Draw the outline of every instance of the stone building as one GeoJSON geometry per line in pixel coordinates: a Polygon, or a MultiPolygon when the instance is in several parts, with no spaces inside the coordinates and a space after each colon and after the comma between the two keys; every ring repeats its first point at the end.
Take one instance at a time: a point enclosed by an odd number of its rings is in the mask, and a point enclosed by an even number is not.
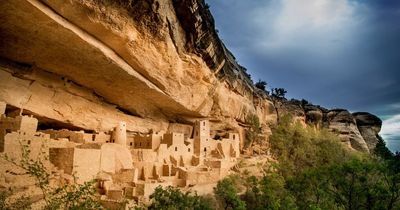
{"type": "Polygon", "coordinates": [[[145,135],[137,133],[128,135],[125,122],[119,122],[111,132],[95,132],[75,131],[64,128],[37,130],[40,123],[35,117],[22,115],[11,117],[6,116],[6,104],[0,103],[1,116],[0,121],[0,147],[2,152],[13,158],[21,157],[21,145],[27,145],[31,150],[32,155],[37,156],[45,154],[49,156],[49,160],[52,165],[67,174],[74,175],[78,184],[95,179],[98,183],[105,200],[120,201],[125,197],[139,201],[147,198],[158,185],[165,186],[170,185],[184,187],[214,183],[228,174],[230,170],[236,163],[239,153],[239,133],[230,133],[224,138],[217,140],[210,138],[210,123],[207,119],[194,122],[193,134],[173,132],[153,132],[145,135]]]}

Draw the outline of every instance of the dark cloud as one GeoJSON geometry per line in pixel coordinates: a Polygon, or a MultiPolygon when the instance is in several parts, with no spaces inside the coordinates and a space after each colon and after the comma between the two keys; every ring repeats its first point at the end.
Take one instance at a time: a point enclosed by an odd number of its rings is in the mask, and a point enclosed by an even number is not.
{"type": "Polygon", "coordinates": [[[277,87],[286,87],[289,97],[298,98],[304,98],[327,107],[343,107],[355,111],[369,111],[385,119],[400,113],[400,0],[301,0],[272,0],[268,1],[262,0],[245,1],[241,0],[222,0],[214,1],[208,0],[211,10],[216,20],[216,24],[220,36],[228,47],[234,54],[238,61],[248,69],[254,80],[261,79],[267,81],[270,86],[277,87]]]}

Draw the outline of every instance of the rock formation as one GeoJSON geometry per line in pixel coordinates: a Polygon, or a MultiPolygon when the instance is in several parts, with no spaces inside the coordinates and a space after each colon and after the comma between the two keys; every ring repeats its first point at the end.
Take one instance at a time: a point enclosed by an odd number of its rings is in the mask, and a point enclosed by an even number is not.
{"type": "Polygon", "coordinates": [[[377,143],[379,138],[377,137],[381,129],[382,124],[382,120],[377,117],[376,116],[369,113],[363,112],[356,112],[358,113],[353,113],[353,117],[355,118],[357,126],[360,132],[370,151],[374,149],[377,143]]]}
{"type": "Polygon", "coordinates": [[[326,128],[335,133],[337,133],[344,143],[349,147],[356,150],[369,153],[374,149],[378,139],[377,135],[378,135],[382,125],[382,121],[374,115],[364,112],[357,112],[352,114],[348,111],[344,109],[335,109],[329,110],[325,108],[297,100],[287,100],[281,99],[275,101],[278,115],[282,116],[286,114],[291,114],[294,118],[296,120],[316,126],[318,128],[326,128]]]}
{"type": "MultiPolygon", "coordinates": [[[[98,174],[103,180],[112,198],[121,191],[108,185],[106,181],[129,178],[146,181],[148,177],[156,178],[166,174],[170,176],[179,174],[189,180],[199,174],[190,172],[184,165],[195,166],[208,164],[208,168],[228,169],[232,163],[224,163],[218,160],[238,157],[245,138],[246,120],[249,115],[256,115],[260,121],[264,137],[267,138],[280,116],[290,114],[300,121],[329,129],[337,133],[349,147],[368,153],[374,148],[381,125],[379,118],[367,113],[352,113],[338,109],[331,110],[294,100],[274,100],[264,92],[255,88],[245,68],[239,65],[217,35],[212,15],[203,0],[148,0],[136,1],[80,0],[61,1],[51,0],[4,0],[0,5],[0,102],[0,115],[4,114],[2,120],[23,119],[36,119],[33,139],[44,138],[56,144],[62,143],[62,148],[50,150],[49,154],[53,163],[66,172],[75,170],[72,166],[63,164],[61,160],[69,160],[72,165],[91,165],[84,159],[79,159],[80,155],[91,157],[108,157],[118,162],[117,166],[111,164],[113,170],[101,170],[103,165],[82,174],[88,179],[98,174]],[[192,162],[180,157],[168,158],[158,154],[162,150],[168,154],[175,148],[189,150],[190,157],[196,156],[192,162]],[[196,135],[205,132],[202,138],[219,142],[203,147],[203,142],[196,142],[196,135]],[[206,126],[212,132],[195,130],[202,119],[208,119],[210,124],[206,126]],[[143,167],[147,162],[138,161],[139,157],[155,161],[154,168],[143,167]],[[132,154],[133,164],[119,160],[128,153],[132,154]],[[216,159],[205,161],[201,159],[202,151],[216,159]],[[239,142],[230,145],[224,139],[239,142]],[[36,123],[41,134],[36,136],[36,123]],[[107,146],[107,144],[119,144],[125,146],[107,146]],[[111,173],[114,178],[104,174],[100,172],[111,173]],[[179,133],[177,137],[170,136],[179,133]]],[[[3,152],[5,137],[12,139],[22,135],[19,131],[27,129],[18,127],[10,130],[1,130],[0,137],[3,152]]],[[[144,186],[140,195],[149,195],[144,186]]],[[[199,176],[203,181],[211,177],[199,176]]]]}
{"type": "Polygon", "coordinates": [[[71,1],[67,2],[30,0],[28,1],[5,1],[0,8],[4,18],[0,25],[1,35],[1,87],[0,98],[11,106],[21,108],[43,120],[86,130],[105,131],[112,129],[114,124],[120,121],[126,122],[128,131],[147,133],[151,130],[156,131],[166,130],[170,122],[187,124],[195,118],[208,117],[238,128],[240,122],[244,123],[248,113],[257,113],[263,123],[273,120],[274,111],[272,103],[257,92],[243,70],[218,38],[214,29],[212,17],[202,1],[143,1],[143,3],[122,4],[111,1],[71,1]],[[184,11],[189,14],[182,17],[184,11]]]}

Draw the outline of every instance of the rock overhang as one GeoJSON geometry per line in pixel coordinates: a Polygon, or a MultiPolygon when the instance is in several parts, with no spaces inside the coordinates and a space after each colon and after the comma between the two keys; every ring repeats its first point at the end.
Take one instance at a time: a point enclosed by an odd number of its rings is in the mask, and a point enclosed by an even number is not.
{"type": "MultiPolygon", "coordinates": [[[[141,117],[151,117],[159,114],[201,116],[200,114],[189,109],[169,96],[164,90],[144,76],[124,60],[117,52],[88,32],[67,20],[42,2],[34,0],[27,1],[4,1],[0,7],[2,18],[0,26],[1,34],[1,42],[0,56],[16,61],[33,65],[46,70],[66,77],[90,89],[108,101],[117,105],[141,117]]],[[[89,17],[84,15],[83,19],[89,17]]],[[[68,6],[67,2],[64,7],[68,6]]]]}

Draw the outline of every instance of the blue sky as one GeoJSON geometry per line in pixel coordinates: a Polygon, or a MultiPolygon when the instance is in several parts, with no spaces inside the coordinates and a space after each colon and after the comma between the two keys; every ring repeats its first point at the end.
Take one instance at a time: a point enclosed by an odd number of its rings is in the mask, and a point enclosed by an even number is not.
{"type": "Polygon", "coordinates": [[[315,104],[319,104],[329,108],[346,108],[352,111],[367,111],[377,115],[385,121],[381,133],[391,150],[400,150],[400,0],[252,0],[248,1],[240,0],[207,0],[216,22],[220,37],[235,56],[240,64],[247,68],[254,81],[261,79],[266,81],[270,87],[283,87],[287,89],[289,98],[304,98],[315,104]]]}

